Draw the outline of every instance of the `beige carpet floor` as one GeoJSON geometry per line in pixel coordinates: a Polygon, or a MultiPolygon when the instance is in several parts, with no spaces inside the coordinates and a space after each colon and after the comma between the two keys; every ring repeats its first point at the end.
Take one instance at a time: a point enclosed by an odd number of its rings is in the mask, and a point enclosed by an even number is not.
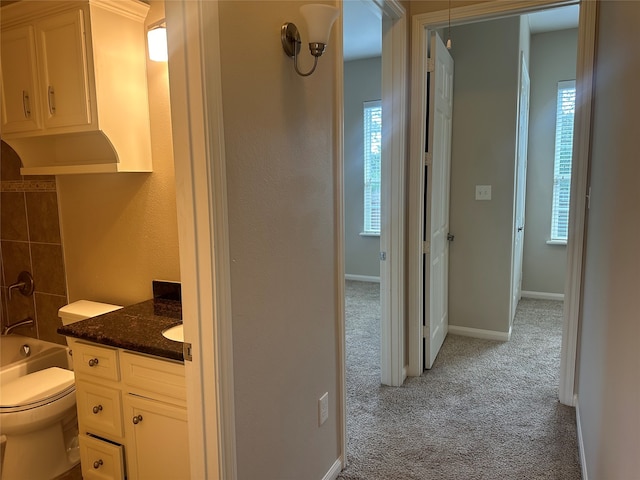
{"type": "Polygon", "coordinates": [[[562,312],[562,302],[523,299],[518,307],[511,340],[507,342],[490,341],[451,335],[447,337],[433,368],[418,378],[409,378],[401,388],[380,386],[379,351],[379,284],[347,281],[347,350],[348,466],[338,478],[342,480],[402,480],[457,479],[464,480],[497,479],[501,480],[548,479],[576,480],[581,478],[575,423],[575,410],[558,403],[558,389],[562,312]]]}

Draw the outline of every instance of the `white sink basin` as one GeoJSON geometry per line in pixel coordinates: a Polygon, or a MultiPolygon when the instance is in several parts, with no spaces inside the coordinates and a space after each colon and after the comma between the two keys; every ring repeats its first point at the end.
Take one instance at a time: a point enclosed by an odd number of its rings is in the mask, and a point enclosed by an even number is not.
{"type": "Polygon", "coordinates": [[[183,324],[178,325],[174,326],[167,329],[162,332],[162,335],[166,338],[173,341],[184,342],[183,328],[183,324]]]}

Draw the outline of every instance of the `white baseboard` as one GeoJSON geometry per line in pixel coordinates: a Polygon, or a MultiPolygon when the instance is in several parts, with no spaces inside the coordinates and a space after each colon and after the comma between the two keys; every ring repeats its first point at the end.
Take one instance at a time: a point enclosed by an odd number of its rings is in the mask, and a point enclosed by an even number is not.
{"type": "Polygon", "coordinates": [[[372,276],[359,275],[351,274],[345,274],[345,280],[350,280],[375,283],[380,283],[380,277],[372,276]]]}
{"type": "Polygon", "coordinates": [[[511,327],[508,332],[503,332],[486,330],[452,325],[448,325],[448,332],[452,334],[457,335],[483,339],[503,341],[509,341],[511,333],[511,327]]]}
{"type": "Polygon", "coordinates": [[[337,459],[329,470],[325,475],[322,480],[335,480],[342,470],[342,459],[340,458],[338,459],[337,459]]]}
{"type": "Polygon", "coordinates": [[[520,295],[524,298],[538,299],[549,300],[555,300],[564,301],[564,294],[544,292],[526,291],[522,291],[520,295]]]}
{"type": "Polygon", "coordinates": [[[576,419],[577,437],[579,450],[579,454],[583,480],[588,480],[588,476],[587,467],[584,448],[582,432],[581,425],[579,404],[577,394],[575,397],[576,419]]]}

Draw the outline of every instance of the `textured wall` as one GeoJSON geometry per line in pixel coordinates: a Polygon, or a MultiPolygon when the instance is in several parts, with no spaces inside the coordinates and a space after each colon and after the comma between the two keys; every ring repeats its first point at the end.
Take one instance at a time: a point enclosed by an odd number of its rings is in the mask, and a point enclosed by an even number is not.
{"type": "Polygon", "coordinates": [[[450,248],[449,293],[449,323],[458,326],[504,332],[509,330],[510,287],[514,189],[515,141],[517,106],[517,84],[519,65],[519,35],[520,23],[518,16],[490,22],[465,25],[452,29],[453,45],[452,54],[455,63],[450,205],[450,230],[456,237],[450,248]],[[492,185],[492,197],[490,201],[475,201],[475,185],[492,185]]]}
{"type": "Polygon", "coordinates": [[[640,95],[637,88],[640,68],[637,46],[640,42],[640,3],[623,2],[601,2],[599,8],[598,34],[591,168],[591,197],[587,228],[580,342],[578,393],[579,410],[587,469],[583,478],[604,479],[631,479],[640,476],[640,457],[638,453],[640,442],[640,330],[640,257],[638,246],[640,235],[640,191],[637,184],[640,173],[637,151],[638,139],[637,115],[640,108],[640,95]]]}
{"type": "Polygon", "coordinates": [[[526,222],[524,249],[523,280],[522,288],[526,291],[557,293],[563,293],[566,267],[566,245],[550,245],[546,243],[550,236],[553,183],[553,171],[555,140],[555,127],[557,83],[564,80],[575,79],[577,48],[577,29],[535,34],[532,41],[530,70],[531,82],[531,99],[527,183],[526,222]]]}
{"type": "MultiPolygon", "coordinates": [[[[70,301],[86,299],[126,305],[151,298],[151,283],[153,279],[180,281],[175,193],[168,85],[167,64],[147,61],[153,165],[153,173],[131,173],[58,176],[61,220],[70,301]]],[[[152,2],[146,23],[152,23],[164,16],[162,2],[152,2]]]]}
{"type": "Polygon", "coordinates": [[[345,274],[380,277],[380,263],[379,259],[380,245],[380,237],[360,236],[363,229],[364,201],[364,187],[363,102],[381,99],[381,57],[369,59],[356,60],[345,63],[344,83],[344,163],[345,227],[345,274]]]}
{"type": "Polygon", "coordinates": [[[36,320],[34,327],[20,327],[13,332],[58,343],[65,343],[64,337],[57,334],[56,330],[61,324],[57,312],[59,308],[67,303],[65,273],[58,216],[58,206],[55,177],[51,176],[24,177],[20,175],[21,160],[6,143],[2,142],[0,157],[1,212],[0,229],[1,293],[0,297],[2,326],[14,323],[30,317],[36,320]],[[16,282],[21,271],[30,271],[34,280],[34,294],[27,297],[14,290],[10,302],[8,296],[8,286],[16,282]]]}
{"type": "Polygon", "coordinates": [[[312,63],[305,41],[305,24],[299,12],[300,2],[224,1],[220,3],[222,84],[228,187],[229,233],[230,245],[238,480],[322,479],[338,457],[339,428],[336,301],[338,289],[336,274],[336,207],[334,142],[336,87],[336,49],[331,42],[314,75],[304,78],[295,74],[291,60],[282,51],[278,33],[282,22],[293,21],[302,28],[301,64],[304,71],[312,63]],[[318,398],[329,392],[329,420],[318,427],[318,398]]]}

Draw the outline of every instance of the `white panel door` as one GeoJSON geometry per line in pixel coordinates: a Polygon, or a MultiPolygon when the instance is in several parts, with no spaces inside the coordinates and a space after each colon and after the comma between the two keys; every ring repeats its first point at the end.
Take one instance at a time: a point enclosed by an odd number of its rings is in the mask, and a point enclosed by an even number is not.
{"type": "Polygon", "coordinates": [[[524,54],[521,53],[520,65],[519,108],[517,132],[517,146],[515,190],[515,211],[513,241],[511,303],[510,322],[513,322],[517,306],[521,296],[525,218],[526,181],[527,161],[529,114],[530,80],[524,54]]]}
{"type": "Polygon", "coordinates": [[[437,34],[433,32],[431,40],[431,51],[429,91],[429,126],[425,173],[425,196],[424,297],[424,319],[425,331],[424,368],[431,368],[448,331],[448,299],[449,229],[449,206],[453,89],[453,59],[437,34]]]}

